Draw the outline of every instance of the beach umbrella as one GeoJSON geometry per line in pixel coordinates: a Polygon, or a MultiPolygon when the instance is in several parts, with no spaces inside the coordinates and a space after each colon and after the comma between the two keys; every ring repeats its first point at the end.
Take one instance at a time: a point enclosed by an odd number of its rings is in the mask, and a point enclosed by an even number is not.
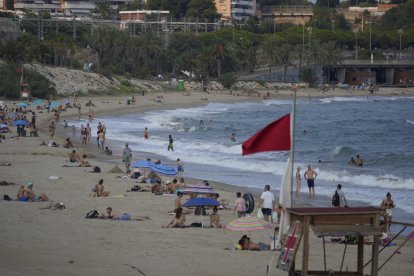
{"type": "Polygon", "coordinates": [[[11,112],[7,113],[7,116],[10,118],[14,118],[18,115],[14,114],[16,113],[11,112]]]}
{"type": "Polygon", "coordinates": [[[50,105],[50,108],[53,108],[58,106],[60,104],[56,101],[52,101],[50,105]]]}
{"type": "Polygon", "coordinates": [[[155,164],[151,166],[150,165],[149,169],[154,172],[157,173],[169,176],[173,176],[177,175],[177,171],[176,169],[166,165],[160,164],[155,164]]]}
{"type": "Polygon", "coordinates": [[[22,125],[26,126],[30,123],[28,121],[24,120],[16,120],[12,122],[14,126],[15,125],[22,125]]]}
{"type": "Polygon", "coordinates": [[[181,190],[183,193],[184,194],[207,194],[211,195],[216,194],[218,193],[212,188],[203,184],[199,184],[201,185],[189,185],[185,188],[181,190]]]}
{"type": "Polygon", "coordinates": [[[27,107],[31,105],[27,103],[26,103],[19,103],[15,105],[18,107],[27,107]]]}
{"type": "Polygon", "coordinates": [[[201,209],[200,213],[202,222],[202,227],[204,226],[203,221],[203,214],[202,210],[207,206],[219,206],[220,204],[219,202],[213,199],[209,198],[192,198],[183,204],[184,207],[196,207],[200,206],[201,208],[201,209]]]}
{"type": "Polygon", "coordinates": [[[150,168],[150,167],[155,165],[155,163],[144,159],[145,160],[140,160],[135,162],[131,164],[133,166],[131,167],[138,168],[150,168]]]}
{"type": "Polygon", "coordinates": [[[33,101],[32,104],[33,105],[39,105],[43,103],[43,100],[41,99],[37,99],[33,101]]]}
{"type": "Polygon", "coordinates": [[[70,101],[70,100],[66,98],[62,100],[62,104],[65,105],[71,102],[70,101]]]}
{"type": "Polygon", "coordinates": [[[5,124],[0,124],[0,128],[4,128],[9,127],[5,124]]]}
{"type": "Polygon", "coordinates": [[[273,227],[271,223],[257,217],[253,217],[245,216],[247,217],[242,217],[235,220],[225,225],[225,228],[230,230],[237,231],[249,231],[249,237],[250,235],[250,231],[269,229],[273,227]]]}

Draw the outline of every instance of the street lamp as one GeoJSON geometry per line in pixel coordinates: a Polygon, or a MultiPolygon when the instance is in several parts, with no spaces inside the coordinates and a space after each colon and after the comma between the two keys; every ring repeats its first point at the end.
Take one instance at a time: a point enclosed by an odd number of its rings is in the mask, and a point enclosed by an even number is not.
{"type": "MultiPolygon", "coordinates": [[[[370,56],[371,64],[373,63],[373,59],[372,46],[372,33],[371,28],[372,22],[368,21],[365,23],[369,24],[369,44],[370,56]]],[[[371,66],[369,66],[369,73],[368,84],[370,87],[371,83],[371,66]]]]}
{"type": "Polygon", "coordinates": [[[358,31],[360,30],[356,30],[355,33],[355,60],[359,59],[358,58],[358,31]]]}
{"type": "Polygon", "coordinates": [[[401,59],[402,43],[402,37],[403,31],[402,29],[398,29],[399,39],[399,50],[400,50],[399,55],[400,61],[401,59]]]}

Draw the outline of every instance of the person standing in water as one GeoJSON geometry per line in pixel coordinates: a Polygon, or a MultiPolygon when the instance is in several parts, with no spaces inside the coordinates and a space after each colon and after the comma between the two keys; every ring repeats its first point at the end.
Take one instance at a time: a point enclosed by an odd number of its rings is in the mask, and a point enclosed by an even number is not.
{"type": "Polygon", "coordinates": [[[144,138],[145,140],[149,139],[148,131],[147,127],[145,127],[144,132],[144,138]]]}
{"type": "Polygon", "coordinates": [[[236,138],[235,133],[232,133],[231,138],[230,136],[230,140],[233,142],[236,142],[236,138]]]}
{"type": "Polygon", "coordinates": [[[169,135],[169,143],[167,148],[169,152],[170,150],[174,151],[173,144],[173,140],[172,135],[169,135]]]}
{"type": "Polygon", "coordinates": [[[308,165],[308,169],[307,170],[304,174],[304,178],[306,179],[308,185],[309,191],[309,195],[311,196],[315,196],[314,185],[314,180],[316,179],[317,175],[317,173],[312,169],[311,165],[308,165]]]}
{"type": "Polygon", "coordinates": [[[181,178],[184,171],[184,166],[183,162],[179,159],[177,159],[177,166],[178,176],[181,178]]]}

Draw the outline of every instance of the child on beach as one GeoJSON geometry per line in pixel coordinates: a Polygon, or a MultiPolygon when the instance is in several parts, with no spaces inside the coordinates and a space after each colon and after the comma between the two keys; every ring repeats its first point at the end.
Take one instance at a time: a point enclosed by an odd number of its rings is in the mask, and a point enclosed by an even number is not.
{"type": "Polygon", "coordinates": [[[237,198],[235,202],[234,211],[233,209],[233,214],[234,216],[237,210],[238,216],[239,218],[246,215],[246,202],[242,196],[241,198],[241,193],[239,192],[236,193],[237,198]]]}
{"type": "Polygon", "coordinates": [[[181,179],[182,176],[183,171],[184,173],[184,167],[183,162],[179,159],[177,159],[177,168],[178,174],[181,179]]]}

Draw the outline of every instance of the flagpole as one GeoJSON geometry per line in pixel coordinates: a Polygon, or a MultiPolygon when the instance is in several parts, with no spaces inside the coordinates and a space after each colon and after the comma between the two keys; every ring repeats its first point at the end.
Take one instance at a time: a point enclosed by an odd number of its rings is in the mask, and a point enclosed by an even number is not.
{"type": "MultiPolygon", "coordinates": [[[[291,153],[290,151],[291,163],[292,172],[291,179],[291,199],[293,198],[292,195],[294,188],[294,179],[297,179],[294,177],[295,171],[294,165],[295,139],[295,128],[296,118],[295,120],[296,114],[296,98],[297,86],[295,85],[292,90],[293,90],[293,100],[292,107],[291,126],[291,153]]],[[[288,207],[293,207],[292,200],[291,202],[291,206],[288,207]]]]}
{"type": "MultiPolygon", "coordinates": [[[[288,226],[290,226],[288,220],[286,208],[292,208],[292,198],[293,186],[294,180],[293,182],[294,168],[294,146],[295,124],[296,102],[296,94],[297,86],[292,87],[293,93],[293,98],[292,109],[290,119],[290,134],[291,144],[289,158],[287,163],[287,167],[284,178],[289,177],[290,181],[287,183],[290,187],[290,189],[287,200],[285,197],[283,200],[282,207],[282,211],[279,224],[279,231],[277,240],[277,244],[275,247],[276,250],[281,250],[282,248],[281,239],[281,235],[285,233],[288,226]],[[292,169],[289,172],[289,166],[292,169]]],[[[286,184],[283,178],[282,181],[280,192],[282,195],[282,185],[286,184]]]]}

